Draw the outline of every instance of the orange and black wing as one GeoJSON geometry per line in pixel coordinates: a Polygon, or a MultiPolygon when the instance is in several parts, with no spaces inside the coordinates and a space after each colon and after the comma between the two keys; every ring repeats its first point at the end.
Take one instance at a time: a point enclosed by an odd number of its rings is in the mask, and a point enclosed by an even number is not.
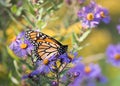
{"type": "Polygon", "coordinates": [[[46,42],[42,42],[37,46],[35,46],[35,48],[34,52],[35,56],[36,56],[41,59],[43,60],[44,59],[48,59],[53,56],[59,55],[59,51],[58,50],[59,48],[55,45],[51,44],[53,43],[46,42]]]}
{"type": "Polygon", "coordinates": [[[27,32],[26,30],[26,38],[28,38],[28,41],[29,39],[35,48],[34,51],[35,56],[39,57],[38,58],[43,60],[44,59],[48,59],[52,56],[60,55],[66,52],[67,50],[67,45],[63,45],[56,40],[49,36],[43,33],[36,31],[32,30],[28,30],[27,32]]]}

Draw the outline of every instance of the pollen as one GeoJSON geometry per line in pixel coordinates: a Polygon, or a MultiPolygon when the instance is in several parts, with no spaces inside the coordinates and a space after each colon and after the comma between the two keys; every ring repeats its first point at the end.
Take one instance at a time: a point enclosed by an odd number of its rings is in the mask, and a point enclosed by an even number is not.
{"type": "Polygon", "coordinates": [[[24,43],[23,42],[20,46],[20,48],[25,49],[26,49],[28,45],[24,43]]]}
{"type": "Polygon", "coordinates": [[[84,70],[86,73],[90,73],[91,72],[91,68],[88,66],[86,66],[84,70]]]}
{"type": "Polygon", "coordinates": [[[94,17],[93,13],[88,13],[87,16],[87,20],[91,21],[92,19],[93,21],[94,17]]]}
{"type": "Polygon", "coordinates": [[[49,62],[49,60],[48,59],[44,59],[43,62],[43,64],[47,65],[49,62]]]}
{"type": "Polygon", "coordinates": [[[104,12],[102,11],[101,10],[100,15],[103,19],[104,18],[106,17],[104,12]]]}
{"type": "Polygon", "coordinates": [[[114,58],[117,60],[120,60],[120,54],[116,54],[114,58]]]}

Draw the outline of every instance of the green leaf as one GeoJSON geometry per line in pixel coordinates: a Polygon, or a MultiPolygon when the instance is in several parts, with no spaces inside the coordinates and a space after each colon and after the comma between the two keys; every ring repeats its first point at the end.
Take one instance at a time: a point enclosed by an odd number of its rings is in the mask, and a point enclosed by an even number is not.
{"type": "Polygon", "coordinates": [[[35,27],[35,25],[30,19],[28,16],[23,15],[23,18],[28,22],[26,23],[30,23],[28,24],[33,26],[31,27],[35,27]]]}
{"type": "Polygon", "coordinates": [[[19,82],[14,76],[13,78],[11,71],[9,74],[9,77],[14,84],[18,85],[19,83],[19,82]]]}
{"type": "Polygon", "coordinates": [[[16,14],[18,9],[17,8],[16,4],[15,6],[14,4],[11,8],[11,12],[14,14],[16,14]]]}
{"type": "Polygon", "coordinates": [[[39,16],[37,20],[41,20],[42,18],[43,13],[44,9],[42,8],[37,12],[39,12],[39,16]]]}
{"type": "Polygon", "coordinates": [[[73,47],[72,51],[75,52],[76,50],[77,47],[78,49],[78,43],[77,38],[77,34],[73,32],[72,35],[72,43],[73,47]]]}
{"type": "Polygon", "coordinates": [[[19,82],[15,77],[11,77],[11,81],[15,84],[18,85],[19,83],[19,82]]]}
{"type": "Polygon", "coordinates": [[[77,38],[78,38],[76,33],[73,32],[72,35],[72,43],[73,45],[77,43],[77,38]]]}
{"type": "Polygon", "coordinates": [[[24,7],[19,7],[18,9],[16,5],[13,5],[11,8],[11,12],[14,14],[16,14],[16,16],[20,16],[22,12],[23,8],[24,7]]]}
{"type": "Polygon", "coordinates": [[[83,49],[84,48],[90,45],[88,42],[87,44],[86,44],[83,46],[81,46],[75,49],[75,53],[76,52],[83,49]]]}
{"type": "Polygon", "coordinates": [[[19,67],[16,60],[14,60],[13,63],[15,67],[15,69],[18,75],[21,77],[21,74],[19,72],[19,67]]]}
{"type": "Polygon", "coordinates": [[[16,13],[17,16],[20,16],[22,12],[23,8],[24,7],[19,7],[16,13]]]}
{"type": "Polygon", "coordinates": [[[18,61],[19,59],[20,58],[16,56],[11,49],[7,46],[8,47],[6,47],[9,54],[13,59],[18,61]]]}
{"type": "Polygon", "coordinates": [[[90,29],[84,33],[78,40],[80,42],[82,42],[87,38],[91,31],[91,29],[90,29]]]}
{"type": "Polygon", "coordinates": [[[42,29],[46,27],[47,23],[42,21],[38,21],[37,24],[38,28],[42,29]]]}
{"type": "Polygon", "coordinates": [[[29,0],[26,4],[28,7],[31,14],[35,15],[34,7],[33,6],[29,0]]]}

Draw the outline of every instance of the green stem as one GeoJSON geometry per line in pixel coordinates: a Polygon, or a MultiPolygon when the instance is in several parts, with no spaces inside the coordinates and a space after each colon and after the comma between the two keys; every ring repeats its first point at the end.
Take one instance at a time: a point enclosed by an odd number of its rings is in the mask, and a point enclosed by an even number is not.
{"type": "Polygon", "coordinates": [[[59,74],[59,70],[56,74],[57,81],[58,85],[59,86],[59,76],[60,78],[59,74]]]}

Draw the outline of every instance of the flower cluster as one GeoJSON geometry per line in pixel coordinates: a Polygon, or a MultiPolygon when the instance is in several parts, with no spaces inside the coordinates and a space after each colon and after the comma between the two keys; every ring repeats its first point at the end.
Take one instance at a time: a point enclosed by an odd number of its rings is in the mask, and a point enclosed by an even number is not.
{"type": "Polygon", "coordinates": [[[97,82],[106,83],[107,81],[106,77],[103,76],[101,72],[101,70],[98,64],[92,64],[92,63],[88,65],[83,64],[79,62],[80,63],[76,63],[78,64],[73,66],[75,67],[69,69],[65,75],[65,76],[62,77],[62,81],[65,83],[69,82],[68,85],[69,86],[78,86],[83,83],[86,82],[86,85],[89,86],[93,86],[94,83],[94,86],[95,86],[96,81],[97,82]]]}
{"type": "MultiPolygon", "coordinates": [[[[82,58],[77,56],[79,55],[76,53],[63,53],[65,54],[54,56],[54,55],[47,59],[39,60],[38,58],[35,62],[35,70],[28,74],[23,76],[22,79],[31,78],[29,79],[37,80],[39,75],[44,76],[44,77],[50,74],[52,74],[55,78],[51,80],[51,82],[52,86],[58,86],[59,83],[60,85],[59,81],[56,81],[56,78],[57,77],[61,75],[61,72],[63,72],[63,70],[67,70],[66,72],[61,79],[59,78],[57,78],[58,79],[63,83],[69,86],[78,86],[83,83],[86,82],[86,85],[94,84],[95,86],[96,81],[101,82],[105,82],[107,81],[105,77],[102,75],[101,70],[99,66],[100,65],[94,64],[90,64],[88,65],[81,63],[82,58]],[[67,66],[69,67],[69,65],[73,65],[73,67],[68,69],[67,66]]],[[[34,46],[32,46],[28,39],[25,38],[25,32],[22,32],[17,36],[11,44],[10,47],[17,56],[22,57],[28,57],[26,56],[31,55],[31,57],[35,58],[34,55],[33,56],[31,52],[34,48],[34,46]]]]}
{"type": "Polygon", "coordinates": [[[85,28],[93,28],[97,26],[101,21],[107,24],[110,22],[110,18],[109,13],[107,9],[102,7],[103,6],[98,5],[93,1],[91,1],[91,2],[88,6],[84,7],[83,8],[79,10],[78,15],[79,18],[82,24],[82,27],[85,28]]]}
{"type": "Polygon", "coordinates": [[[28,57],[26,56],[31,55],[31,51],[33,50],[33,46],[32,45],[25,37],[25,32],[21,32],[18,36],[13,38],[12,42],[9,47],[10,47],[11,50],[19,57],[28,57]]]}
{"type": "Polygon", "coordinates": [[[48,59],[41,60],[37,60],[35,63],[36,67],[36,69],[29,74],[28,75],[24,75],[23,78],[24,79],[33,77],[37,75],[43,74],[47,75],[46,74],[52,73],[61,72],[67,64],[73,62],[71,63],[75,63],[79,61],[80,63],[81,58],[77,58],[76,59],[77,55],[75,52],[73,57],[72,54],[68,55],[69,54],[65,53],[59,56],[53,56],[48,59]]]}
{"type": "MultiPolygon", "coordinates": [[[[86,82],[87,82],[86,85],[89,86],[90,84],[94,84],[94,86],[95,86],[96,81],[97,82],[106,83],[107,79],[102,75],[101,70],[99,66],[100,65],[94,64],[92,64],[92,63],[88,65],[86,65],[80,62],[82,58],[81,57],[77,58],[77,53],[74,53],[73,57],[72,55],[68,55],[67,53],[62,54],[64,55],[60,55],[56,60],[56,57],[52,57],[48,60],[39,61],[39,59],[36,63],[36,69],[27,75],[25,75],[21,78],[23,79],[30,78],[34,79],[32,78],[39,75],[43,75],[44,76],[50,73],[53,73],[54,74],[59,71],[59,74],[66,66],[67,63],[67,65],[71,63],[73,66],[72,68],[68,69],[66,70],[68,70],[63,76],[60,80],[60,82],[64,83],[64,85],[73,86],[78,86],[83,83],[86,82]],[[58,61],[60,61],[59,64],[58,63],[57,65],[58,61]],[[62,65],[64,65],[65,63],[65,66],[62,65]]],[[[51,81],[52,86],[58,86],[58,82],[54,80],[55,81],[51,81]]]]}

